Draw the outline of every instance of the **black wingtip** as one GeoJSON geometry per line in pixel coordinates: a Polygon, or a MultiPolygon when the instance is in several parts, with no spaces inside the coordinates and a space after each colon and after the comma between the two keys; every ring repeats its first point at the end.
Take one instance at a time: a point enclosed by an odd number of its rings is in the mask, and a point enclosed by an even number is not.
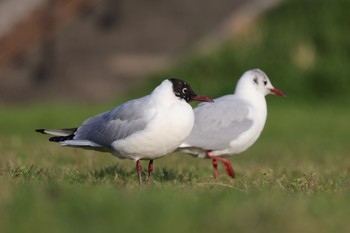
{"type": "Polygon", "coordinates": [[[67,140],[66,139],[66,137],[60,136],[57,136],[49,138],[49,141],[52,142],[59,142],[67,140]]]}
{"type": "Polygon", "coordinates": [[[72,135],[64,136],[56,136],[49,138],[49,141],[54,142],[60,142],[68,140],[73,140],[74,136],[74,134],[70,134],[72,135]]]}
{"type": "Polygon", "coordinates": [[[35,131],[39,133],[46,134],[45,131],[45,129],[36,129],[35,131]]]}

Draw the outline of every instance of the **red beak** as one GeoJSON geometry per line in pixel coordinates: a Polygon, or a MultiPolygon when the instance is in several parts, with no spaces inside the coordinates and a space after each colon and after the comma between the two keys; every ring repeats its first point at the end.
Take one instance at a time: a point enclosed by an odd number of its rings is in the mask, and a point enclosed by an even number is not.
{"type": "Polygon", "coordinates": [[[211,98],[204,96],[194,96],[193,95],[192,100],[206,102],[214,102],[211,98]]]}
{"type": "Polygon", "coordinates": [[[282,91],[278,89],[270,89],[270,92],[275,95],[282,96],[286,96],[286,94],[282,91]]]}

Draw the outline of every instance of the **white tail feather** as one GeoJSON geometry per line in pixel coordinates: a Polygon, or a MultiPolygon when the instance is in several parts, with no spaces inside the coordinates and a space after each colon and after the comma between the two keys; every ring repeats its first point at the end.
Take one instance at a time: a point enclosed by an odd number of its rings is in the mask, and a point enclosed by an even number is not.
{"type": "Polygon", "coordinates": [[[47,134],[49,134],[55,136],[68,136],[72,134],[73,132],[68,130],[54,129],[45,129],[43,132],[47,134]]]}
{"type": "Polygon", "coordinates": [[[65,140],[67,141],[63,141],[59,143],[63,146],[83,147],[103,147],[103,146],[98,144],[91,141],[85,140],[65,140]]]}

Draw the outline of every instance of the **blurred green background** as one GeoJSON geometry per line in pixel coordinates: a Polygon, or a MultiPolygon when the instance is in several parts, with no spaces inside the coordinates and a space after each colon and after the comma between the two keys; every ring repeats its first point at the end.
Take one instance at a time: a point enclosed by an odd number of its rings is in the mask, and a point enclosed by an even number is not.
{"type": "Polygon", "coordinates": [[[189,52],[170,67],[157,71],[118,98],[102,104],[73,103],[44,101],[25,105],[1,105],[0,110],[1,129],[0,134],[0,232],[9,232],[194,232],[349,232],[350,156],[348,137],[350,130],[349,120],[350,60],[350,33],[348,15],[350,2],[346,0],[329,1],[323,0],[285,0],[248,26],[245,32],[225,42],[210,52],[189,52]],[[210,160],[198,160],[185,155],[175,154],[155,161],[155,181],[151,184],[138,188],[133,162],[120,160],[106,154],[59,147],[48,142],[46,136],[34,134],[33,129],[38,128],[72,127],[78,125],[87,117],[109,109],[129,99],[140,97],[147,94],[166,77],[177,77],[187,80],[196,92],[216,97],[233,92],[237,80],[244,71],[256,67],[264,70],[275,87],[286,92],[287,98],[267,96],[269,114],[265,128],[258,142],[247,151],[230,159],[237,174],[236,180],[227,179],[223,166],[220,167],[221,179],[218,183],[213,180],[210,160]]]}
{"type": "Polygon", "coordinates": [[[349,99],[350,75],[350,31],[348,25],[347,15],[348,1],[340,0],[332,2],[320,0],[316,1],[288,0],[281,4],[276,8],[267,13],[262,20],[250,26],[244,34],[226,43],[215,52],[205,55],[192,54],[173,68],[159,74],[153,85],[165,77],[176,75],[188,79],[201,90],[214,96],[219,96],[225,93],[231,93],[234,89],[236,81],[245,70],[257,67],[266,72],[275,86],[285,89],[288,95],[288,103],[297,101],[311,103],[333,103],[348,104],[349,99]]]}

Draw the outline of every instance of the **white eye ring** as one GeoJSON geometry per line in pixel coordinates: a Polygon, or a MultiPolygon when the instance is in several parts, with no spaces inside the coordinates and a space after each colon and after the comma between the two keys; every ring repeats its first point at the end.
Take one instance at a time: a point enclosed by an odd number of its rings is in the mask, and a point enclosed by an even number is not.
{"type": "Polygon", "coordinates": [[[184,94],[187,92],[187,88],[183,88],[182,91],[183,95],[184,94]]]}

